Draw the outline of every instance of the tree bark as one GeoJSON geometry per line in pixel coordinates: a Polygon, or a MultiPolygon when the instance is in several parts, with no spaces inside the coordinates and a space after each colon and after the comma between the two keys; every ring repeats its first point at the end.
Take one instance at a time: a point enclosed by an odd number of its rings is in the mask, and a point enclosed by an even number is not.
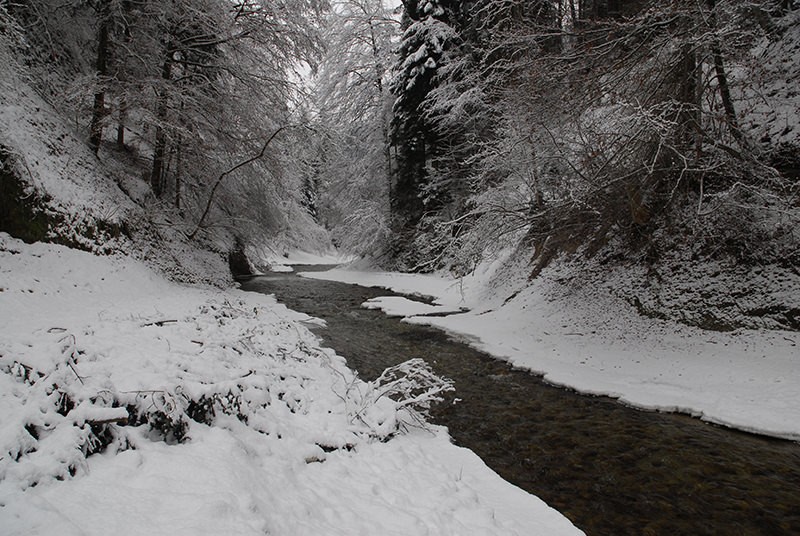
{"type": "MultiPolygon", "coordinates": [[[[725,119],[731,134],[742,149],[746,149],[747,144],[744,136],[739,126],[733,101],[731,95],[721,45],[717,36],[714,34],[710,45],[719,92],[725,114],[725,119]]],[[[717,31],[716,0],[707,0],[707,5],[710,7],[709,22],[712,32],[717,31]]]]}
{"type": "Polygon", "coordinates": [[[171,59],[168,55],[164,62],[162,69],[162,79],[164,82],[164,86],[159,93],[159,99],[157,113],[157,119],[158,123],[156,129],[152,166],[150,181],[152,189],[155,195],[160,198],[164,192],[164,172],[167,143],[167,135],[165,125],[167,119],[168,99],[166,83],[171,79],[171,59]]]}
{"type": "MultiPolygon", "coordinates": [[[[125,132],[128,115],[128,105],[126,96],[123,94],[120,98],[118,113],[118,120],[116,141],[118,148],[123,149],[125,142],[125,132]]],[[[132,7],[131,0],[123,0],[121,5],[123,10],[124,28],[123,33],[126,48],[132,42],[132,33],[128,22],[132,7]]],[[[124,64],[122,66],[124,71],[124,64]]]]}
{"type": "Polygon", "coordinates": [[[105,115],[105,90],[103,86],[108,73],[109,39],[109,28],[110,24],[109,3],[107,0],[101,4],[98,15],[100,27],[98,32],[96,66],[96,72],[100,86],[94,96],[93,111],[90,126],[90,132],[89,145],[94,154],[98,154],[103,132],[103,122],[105,115]]]}
{"type": "Polygon", "coordinates": [[[119,109],[119,113],[117,130],[116,143],[119,148],[124,148],[125,142],[125,122],[127,118],[127,103],[124,97],[120,100],[119,109]]]}
{"type": "Polygon", "coordinates": [[[175,182],[175,200],[174,198],[175,207],[179,210],[181,209],[182,181],[181,175],[182,169],[182,153],[181,140],[179,136],[176,146],[176,159],[175,182]]]}
{"type": "Polygon", "coordinates": [[[696,151],[702,145],[701,134],[701,106],[698,87],[700,83],[700,69],[697,62],[697,55],[692,43],[685,43],[681,49],[675,76],[675,82],[678,87],[677,101],[681,104],[678,119],[678,130],[677,134],[679,145],[688,149],[694,147],[696,151]]]}
{"type": "Polygon", "coordinates": [[[725,113],[726,122],[732,135],[739,144],[744,148],[745,143],[744,136],[739,126],[735,109],[731,96],[723,57],[719,44],[712,44],[712,53],[714,62],[715,74],[717,79],[720,95],[725,113]]]}
{"type": "Polygon", "coordinates": [[[391,195],[393,171],[391,151],[390,128],[390,122],[384,101],[384,87],[383,82],[384,68],[381,64],[380,53],[374,27],[371,20],[369,21],[370,31],[371,46],[374,64],[375,85],[379,96],[379,105],[381,108],[381,127],[386,173],[388,182],[387,197],[387,213],[391,213],[391,195]]]}

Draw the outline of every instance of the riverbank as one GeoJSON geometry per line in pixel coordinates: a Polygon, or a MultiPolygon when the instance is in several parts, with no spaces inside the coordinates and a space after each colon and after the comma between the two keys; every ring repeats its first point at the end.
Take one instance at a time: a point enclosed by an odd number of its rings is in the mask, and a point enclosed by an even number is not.
{"type": "Polygon", "coordinates": [[[581,535],[562,515],[535,497],[503,481],[472,452],[452,445],[444,429],[433,427],[399,433],[406,415],[386,398],[369,398],[377,386],[358,380],[342,358],[323,348],[305,325],[314,320],[277,304],[272,297],[199,285],[171,283],[141,263],[123,255],[97,256],[56,245],[23,243],[0,232],[0,493],[0,523],[4,534],[172,534],[176,535],[259,534],[303,535],[388,534],[581,535]]]}
{"type": "Polygon", "coordinates": [[[550,267],[530,283],[520,275],[509,275],[499,260],[460,280],[434,276],[339,269],[301,276],[388,288],[396,292],[432,297],[435,305],[395,297],[371,299],[364,307],[377,308],[411,322],[438,327],[469,341],[477,348],[544,377],[549,382],[589,394],[608,395],[630,405],[646,409],[686,413],[714,423],[754,433],[800,441],[800,336],[794,332],[744,330],[713,332],[639,315],[631,305],[614,295],[611,288],[569,285],[570,273],[550,267]]]}

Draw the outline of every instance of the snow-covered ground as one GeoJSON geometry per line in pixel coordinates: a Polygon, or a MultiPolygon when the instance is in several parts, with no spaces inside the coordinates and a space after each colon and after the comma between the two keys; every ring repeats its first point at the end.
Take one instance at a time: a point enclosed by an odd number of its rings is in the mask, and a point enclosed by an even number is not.
{"type": "Polygon", "coordinates": [[[327,251],[308,252],[295,249],[290,249],[280,254],[273,251],[255,251],[253,257],[259,259],[259,264],[264,264],[264,268],[272,272],[294,272],[292,266],[317,265],[340,265],[354,261],[355,257],[343,254],[333,248],[327,251]]]}
{"type": "Polygon", "coordinates": [[[376,298],[363,306],[382,309],[389,314],[406,317],[404,321],[436,326],[461,336],[479,348],[522,368],[542,374],[547,381],[589,393],[609,395],[638,408],[686,412],[708,421],[748,431],[797,440],[800,434],[800,334],[794,332],[740,330],[727,333],[705,331],[673,322],[641,317],[629,304],[614,296],[610,289],[562,284],[572,277],[566,268],[553,267],[529,284],[524,279],[524,270],[517,270],[516,280],[498,272],[502,264],[499,260],[478,269],[474,275],[461,279],[421,275],[357,271],[342,269],[319,273],[300,273],[304,276],[388,288],[403,293],[434,297],[436,306],[395,297],[376,298]],[[441,317],[421,315],[456,310],[464,306],[469,312],[441,317]]]}
{"type": "Polygon", "coordinates": [[[360,382],[337,354],[320,347],[317,339],[303,324],[314,320],[286,309],[269,296],[169,282],[138,261],[120,255],[100,257],[55,245],[23,243],[0,233],[0,532],[5,535],[60,534],[147,534],[408,535],[555,535],[582,534],[563,517],[536,498],[498,478],[474,453],[451,444],[444,429],[407,426],[410,416],[399,404],[381,396],[381,385],[360,382]]]}

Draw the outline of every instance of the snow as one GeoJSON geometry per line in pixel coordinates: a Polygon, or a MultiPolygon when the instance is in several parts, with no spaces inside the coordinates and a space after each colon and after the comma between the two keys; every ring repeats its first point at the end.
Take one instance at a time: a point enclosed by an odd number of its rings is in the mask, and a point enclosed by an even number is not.
{"type": "MultiPolygon", "coordinates": [[[[77,221],[84,220],[88,221],[93,217],[112,223],[119,222],[136,206],[117,186],[118,176],[98,178],[96,160],[93,154],[80,143],[67,150],[53,141],[72,138],[72,132],[62,119],[49,111],[49,105],[26,83],[23,75],[13,71],[13,65],[9,65],[11,72],[0,79],[0,124],[4,126],[0,131],[0,142],[19,162],[24,178],[36,189],[38,194],[49,197],[52,209],[56,209],[74,225],[77,221]]],[[[131,180],[131,185],[142,182],[131,180]]]]}
{"type": "Polygon", "coordinates": [[[325,251],[305,251],[297,249],[289,249],[280,254],[273,252],[256,252],[256,257],[259,259],[258,264],[265,264],[269,271],[279,273],[289,273],[295,271],[291,266],[314,265],[337,265],[347,263],[353,261],[354,257],[350,255],[344,254],[332,248],[325,251]]]}
{"type": "Polygon", "coordinates": [[[26,244],[0,233],[0,528],[7,535],[172,534],[176,535],[233,534],[327,535],[376,534],[565,535],[582,533],[539,499],[502,480],[472,452],[452,445],[444,428],[412,426],[408,403],[381,396],[389,386],[360,381],[335,352],[324,348],[304,325],[315,320],[285,308],[269,296],[168,281],[141,262],[119,254],[100,257],[55,245],[26,244]],[[207,401],[210,414],[195,404],[207,401]],[[160,417],[168,426],[155,425],[160,417]]]}
{"type": "Polygon", "coordinates": [[[381,297],[368,300],[362,306],[368,309],[377,309],[381,310],[389,316],[396,316],[405,317],[409,316],[442,315],[464,312],[461,308],[456,308],[438,305],[430,305],[407,299],[402,297],[391,296],[381,297]]]}
{"type": "Polygon", "coordinates": [[[734,81],[734,91],[739,90],[737,107],[743,118],[743,126],[754,140],[769,140],[773,147],[778,147],[782,143],[796,144],[800,133],[800,97],[796,88],[797,80],[800,75],[800,12],[794,10],[788,12],[784,18],[778,21],[778,25],[784,33],[780,39],[766,37],[752,50],[749,64],[740,70],[738,78],[743,81],[738,88],[734,81]]]}
{"type": "Polygon", "coordinates": [[[707,421],[739,429],[794,440],[800,440],[800,336],[796,332],[743,330],[725,333],[706,331],[669,321],[643,317],[606,287],[565,285],[572,275],[548,268],[532,282],[521,280],[503,282],[499,260],[462,279],[437,276],[358,271],[344,269],[300,274],[304,276],[384,288],[407,294],[431,296],[442,310],[464,308],[469,312],[441,317],[423,316],[431,311],[431,304],[395,297],[380,297],[365,303],[364,307],[383,309],[387,314],[406,317],[403,321],[439,327],[499,358],[543,376],[546,381],[588,393],[614,397],[627,404],[644,409],[685,412],[707,421]]]}

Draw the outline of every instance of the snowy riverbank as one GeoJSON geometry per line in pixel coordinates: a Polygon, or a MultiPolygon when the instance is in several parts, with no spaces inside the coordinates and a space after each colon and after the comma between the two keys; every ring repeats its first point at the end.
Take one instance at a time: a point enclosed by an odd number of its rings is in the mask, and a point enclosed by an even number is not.
{"type": "Polygon", "coordinates": [[[477,347],[517,366],[543,375],[547,381],[587,393],[608,395],[640,408],[689,413],[708,421],[743,430],[796,440],[800,439],[800,334],[792,332],[740,330],[727,333],[705,331],[671,322],[639,316],[633,308],[606,289],[588,286],[568,290],[558,281],[570,278],[570,274],[547,271],[527,286],[518,276],[515,281],[496,273],[501,263],[496,262],[461,280],[424,275],[355,271],[342,269],[302,276],[389,288],[397,292],[435,297],[435,306],[395,297],[377,298],[364,306],[381,309],[388,314],[406,317],[405,321],[436,326],[463,337],[477,347]],[[469,312],[441,317],[424,315],[452,312],[466,307],[469,312]]]}
{"type": "Polygon", "coordinates": [[[285,308],[269,296],[169,283],[139,262],[120,256],[100,257],[54,245],[28,245],[0,233],[0,524],[3,534],[131,534],[209,535],[213,534],[348,535],[354,534],[553,535],[582,534],[563,517],[536,498],[501,480],[472,452],[451,445],[444,430],[414,428],[385,442],[386,430],[405,415],[385,398],[376,401],[377,386],[358,381],[340,357],[323,348],[303,324],[314,320],[285,308]]]}

